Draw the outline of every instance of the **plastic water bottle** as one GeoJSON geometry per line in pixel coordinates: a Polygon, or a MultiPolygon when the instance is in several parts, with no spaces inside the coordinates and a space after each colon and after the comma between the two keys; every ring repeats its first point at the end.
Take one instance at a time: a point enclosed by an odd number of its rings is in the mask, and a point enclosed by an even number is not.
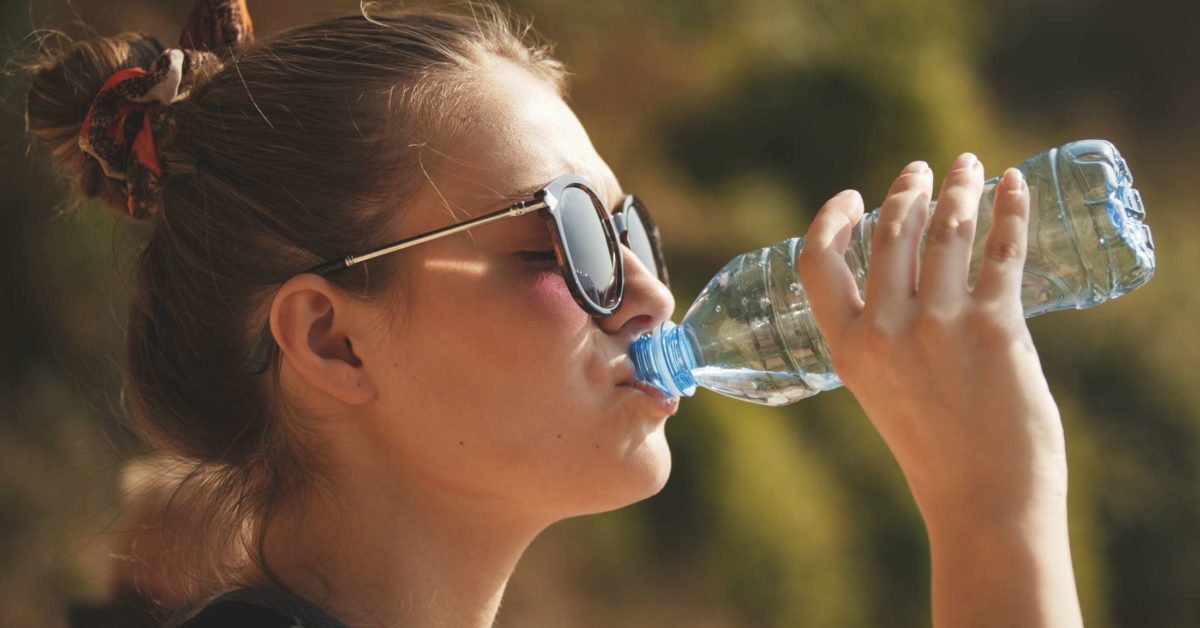
{"type": "MultiPolygon", "coordinates": [[[[712,278],[677,326],[669,320],[629,347],[639,380],[652,384],[671,396],[692,396],[698,386],[735,398],[767,405],[784,405],[843,385],[834,372],[828,347],[817,328],[795,266],[804,238],[794,237],[772,246],[735,257],[712,278]]],[[[1139,193],[1132,186],[1132,176],[1116,148],[1104,139],[1072,142],[1034,156],[1019,165],[1030,189],[1029,238],[1021,288],[1025,317],[1068,308],[1083,309],[1125,294],[1151,279],[1155,266],[1153,244],[1139,193]]],[[[855,229],[845,258],[861,293],[865,295],[869,248],[879,209],[864,216],[855,229]]],[[[982,251],[991,224],[996,178],[986,181],[979,209],[968,282],[973,287],[983,258],[982,251]]]]}

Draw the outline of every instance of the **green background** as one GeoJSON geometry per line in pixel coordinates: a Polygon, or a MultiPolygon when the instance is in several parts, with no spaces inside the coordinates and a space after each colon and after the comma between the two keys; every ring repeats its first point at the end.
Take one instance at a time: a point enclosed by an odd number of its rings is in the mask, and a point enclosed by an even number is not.
{"type": "MultiPolygon", "coordinates": [[[[857,187],[874,207],[899,168],[912,159],[927,159],[940,179],[955,154],[971,149],[993,175],[1033,154],[1076,138],[1113,140],[1128,160],[1146,204],[1160,263],[1154,280],[1130,295],[1094,309],[1054,313],[1028,321],[1067,431],[1072,551],[1087,626],[1200,626],[1200,368],[1197,215],[1192,209],[1200,158],[1200,46],[1195,45],[1200,4],[1186,0],[742,0],[521,0],[512,6],[533,21],[573,71],[571,103],[624,186],[645,199],[662,227],[680,316],[712,273],[734,255],[803,233],[820,203],[843,188],[857,187]]],[[[925,626],[930,624],[927,545],[923,528],[896,464],[850,394],[843,388],[782,408],[763,408],[700,391],[667,425],[676,464],[662,494],[621,511],[559,523],[535,542],[515,573],[497,623],[501,626],[588,626],[925,626]]],[[[128,263],[139,237],[99,207],[66,208],[67,185],[54,177],[45,148],[30,145],[23,131],[23,85],[5,76],[0,95],[0,499],[0,626],[62,626],[66,600],[102,597],[107,585],[109,538],[121,505],[116,472],[139,443],[117,425],[115,363],[119,359],[128,263]]],[[[186,1],[4,0],[0,9],[4,56],[37,46],[35,28],[56,27],[78,35],[77,19],[104,34],[145,29],[172,43],[191,4],[186,1]]],[[[249,0],[259,39],[288,26],[357,11],[354,1],[249,0]]]]}

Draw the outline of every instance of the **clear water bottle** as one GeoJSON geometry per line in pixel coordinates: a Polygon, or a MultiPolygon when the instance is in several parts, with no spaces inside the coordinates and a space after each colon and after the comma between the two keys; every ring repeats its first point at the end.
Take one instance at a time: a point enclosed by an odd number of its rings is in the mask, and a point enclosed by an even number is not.
{"type": "MultiPolygon", "coordinates": [[[[698,386],[732,397],[771,406],[784,405],[843,385],[833,370],[830,352],[815,323],[795,266],[804,240],[796,236],[773,246],[737,256],[715,275],[693,303],[680,324],[666,322],[630,346],[638,378],[673,396],[691,396],[698,386]]],[[[1021,286],[1025,317],[1068,308],[1083,309],[1125,294],[1149,280],[1155,269],[1153,244],[1138,191],[1132,187],[1132,176],[1116,148],[1104,139],[1072,142],[1034,156],[1017,166],[1028,182],[1031,206],[1027,255],[1021,286]]],[[[879,209],[864,216],[855,229],[845,258],[861,293],[865,295],[869,248],[879,209]]],[[[986,181],[979,209],[968,282],[973,287],[981,265],[983,248],[991,224],[996,178],[986,181]]]]}

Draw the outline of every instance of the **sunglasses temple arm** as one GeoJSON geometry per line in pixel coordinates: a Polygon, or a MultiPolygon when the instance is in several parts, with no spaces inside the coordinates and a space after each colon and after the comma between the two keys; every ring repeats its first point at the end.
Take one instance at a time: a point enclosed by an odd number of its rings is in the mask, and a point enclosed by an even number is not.
{"type": "MultiPolygon", "coordinates": [[[[304,272],[323,275],[393,252],[505,218],[524,215],[547,207],[546,201],[539,200],[522,201],[505,208],[464,222],[458,223],[419,235],[394,242],[361,254],[347,256],[343,258],[328,261],[304,272]]],[[[243,366],[244,371],[257,374],[264,372],[275,344],[270,329],[268,320],[263,326],[243,366]]]]}
{"type": "MultiPolygon", "coordinates": [[[[334,263],[334,268],[347,267],[390,253],[463,231],[485,224],[506,218],[520,216],[545,208],[547,204],[542,200],[518,202],[503,209],[462,222],[454,224],[395,242],[361,254],[349,255],[343,260],[339,260],[325,264],[316,268],[324,268],[334,263]]],[[[319,272],[315,269],[309,272],[319,272]]]]}

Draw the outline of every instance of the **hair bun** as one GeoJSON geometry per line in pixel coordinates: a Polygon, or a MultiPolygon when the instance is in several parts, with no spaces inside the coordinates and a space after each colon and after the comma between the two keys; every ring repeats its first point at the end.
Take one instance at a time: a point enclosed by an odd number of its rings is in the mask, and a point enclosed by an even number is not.
{"type": "Polygon", "coordinates": [[[96,95],[109,77],[119,70],[150,67],[165,49],[157,38],[141,33],[129,32],[110,37],[92,38],[70,42],[63,48],[46,51],[28,68],[33,75],[27,98],[26,118],[28,131],[50,148],[60,168],[78,177],[81,193],[87,198],[100,198],[122,213],[126,212],[127,201],[123,182],[106,177],[101,164],[85,154],[79,145],[79,134],[85,117],[96,95]]]}
{"type": "Polygon", "coordinates": [[[33,76],[27,99],[27,130],[50,147],[61,169],[77,177],[84,198],[101,198],[118,212],[139,219],[147,218],[158,208],[161,191],[157,184],[162,168],[140,166],[170,142],[177,128],[169,106],[189,97],[224,66],[220,55],[254,42],[252,23],[244,0],[197,0],[180,37],[180,48],[167,49],[156,37],[136,32],[74,41],[50,50],[43,50],[26,68],[33,76]],[[96,101],[102,123],[85,130],[84,123],[96,101]],[[121,76],[121,86],[108,85],[112,92],[104,89],[117,72],[137,69],[121,76]],[[141,137],[141,152],[134,146],[141,137]]]}
{"type": "Polygon", "coordinates": [[[215,55],[206,51],[171,48],[161,53],[148,69],[132,68],[117,71],[109,77],[95,97],[84,118],[78,141],[81,149],[99,163],[107,178],[125,180],[128,212],[136,219],[147,219],[160,209],[162,202],[161,178],[165,175],[158,155],[173,138],[176,127],[168,107],[188,97],[194,87],[212,69],[222,65],[215,55]],[[134,119],[132,135],[129,120],[134,119]]]}

